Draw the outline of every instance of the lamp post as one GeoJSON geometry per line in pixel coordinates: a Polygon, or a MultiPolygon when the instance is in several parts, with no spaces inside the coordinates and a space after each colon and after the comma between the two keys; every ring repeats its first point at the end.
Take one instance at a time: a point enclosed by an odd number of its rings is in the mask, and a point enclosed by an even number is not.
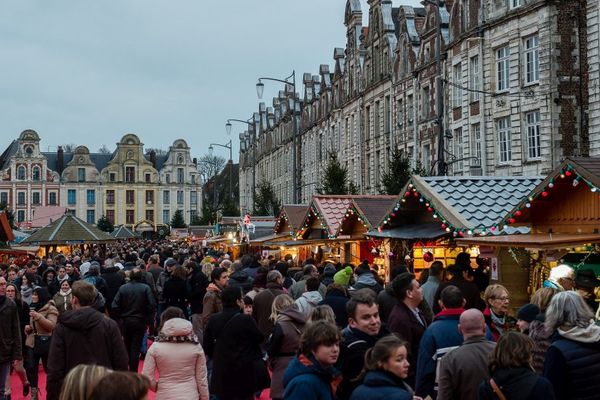
{"type": "MultiPolygon", "coordinates": [[[[247,120],[237,119],[233,118],[227,119],[226,127],[226,131],[229,136],[232,128],[232,122],[236,122],[246,124],[249,130],[239,136],[240,140],[251,142],[252,150],[252,188],[253,198],[254,200],[255,187],[256,167],[255,148],[255,144],[253,135],[251,135],[250,130],[252,130],[254,126],[252,122],[254,117],[252,117],[247,120]]],[[[245,148],[242,150],[246,150],[245,148]]],[[[240,206],[241,209],[241,203],[240,206]]]]}
{"type": "MultiPolygon", "coordinates": [[[[229,176],[230,180],[229,185],[229,194],[230,202],[233,202],[232,179],[232,170],[233,166],[232,159],[232,140],[231,140],[224,145],[222,144],[211,143],[209,146],[209,151],[213,151],[213,146],[217,146],[229,149],[229,176]]],[[[215,176],[215,192],[216,190],[216,174],[215,176]]]]}
{"type": "Polygon", "coordinates": [[[297,159],[297,147],[298,123],[296,114],[299,110],[296,94],[296,82],[295,71],[292,71],[292,74],[284,79],[264,77],[259,78],[256,87],[258,98],[262,99],[264,88],[263,80],[268,80],[283,83],[292,87],[292,93],[293,107],[291,107],[291,112],[293,123],[293,167],[292,185],[293,187],[293,204],[299,204],[299,193],[297,159]]]}

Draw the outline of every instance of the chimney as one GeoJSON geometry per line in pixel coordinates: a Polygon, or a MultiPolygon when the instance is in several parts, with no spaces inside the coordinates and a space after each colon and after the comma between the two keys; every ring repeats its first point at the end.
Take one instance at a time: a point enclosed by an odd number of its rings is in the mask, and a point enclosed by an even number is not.
{"type": "Polygon", "coordinates": [[[149,153],[149,159],[152,164],[155,169],[156,167],[156,152],[153,150],[152,149],[149,153]]]}
{"type": "Polygon", "coordinates": [[[57,153],[57,162],[56,167],[57,165],[57,171],[56,171],[59,175],[62,174],[62,173],[64,169],[64,151],[62,147],[63,146],[58,146],[57,153]]]}

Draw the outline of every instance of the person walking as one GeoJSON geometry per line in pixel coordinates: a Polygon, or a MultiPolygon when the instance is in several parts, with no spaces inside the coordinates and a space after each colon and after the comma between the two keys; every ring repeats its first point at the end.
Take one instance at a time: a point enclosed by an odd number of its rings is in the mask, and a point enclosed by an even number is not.
{"type": "Polygon", "coordinates": [[[156,391],[156,400],[177,400],[187,398],[209,400],[209,395],[207,377],[206,360],[203,349],[193,331],[192,323],[182,318],[173,318],[165,321],[163,326],[158,336],[147,352],[142,372],[151,382],[150,386],[151,390],[156,391]],[[155,372],[158,372],[159,380],[155,379],[155,372]]]}
{"type": "Polygon", "coordinates": [[[349,298],[348,292],[347,288],[336,283],[331,283],[327,288],[325,298],[318,304],[330,306],[334,313],[335,317],[336,325],[341,329],[345,328],[348,322],[348,318],[346,308],[349,298]]]}
{"type": "Polygon", "coordinates": [[[443,279],[444,271],[444,267],[442,261],[434,261],[429,268],[429,275],[425,283],[421,286],[423,291],[424,300],[426,301],[430,308],[433,308],[434,298],[438,288],[443,279]]]}
{"type": "MultiPolygon", "coordinates": [[[[301,280],[295,283],[290,287],[288,292],[293,299],[296,300],[302,296],[306,291],[306,280],[312,277],[318,280],[319,274],[318,270],[316,266],[312,264],[308,264],[303,267],[301,280]]],[[[326,292],[326,288],[323,284],[319,282],[318,290],[323,298],[326,292]]]]}
{"type": "Polygon", "coordinates": [[[7,282],[3,276],[0,276],[0,336],[3,340],[0,340],[0,399],[4,400],[8,398],[5,393],[7,378],[9,376],[11,364],[22,359],[22,344],[18,310],[15,302],[6,296],[7,282]]]}
{"type": "Polygon", "coordinates": [[[185,264],[189,271],[187,279],[187,297],[190,303],[191,321],[193,326],[194,332],[200,341],[202,340],[203,331],[202,328],[202,322],[203,300],[209,284],[208,277],[203,273],[199,264],[194,261],[190,260],[185,264]]]}
{"type": "Polygon", "coordinates": [[[60,283],[60,290],[54,295],[53,300],[58,311],[60,316],[64,312],[72,309],[71,301],[72,295],[71,286],[67,278],[60,283]]]}
{"type": "Polygon", "coordinates": [[[221,297],[223,290],[228,287],[229,279],[229,273],[227,269],[218,267],[214,269],[211,274],[211,283],[208,285],[206,293],[203,300],[202,323],[204,330],[211,316],[222,311],[223,307],[221,297]]]}
{"type": "Polygon", "coordinates": [[[29,324],[25,328],[25,332],[27,336],[26,342],[28,362],[27,374],[31,387],[31,396],[32,400],[37,400],[40,391],[38,384],[40,359],[46,374],[48,371],[48,358],[52,333],[56,325],[58,317],[58,311],[53,302],[47,289],[42,287],[35,287],[32,293],[32,302],[30,306],[29,324]]]}
{"type": "Polygon", "coordinates": [[[441,309],[438,302],[442,290],[449,285],[457,286],[461,291],[466,301],[465,309],[474,308],[484,310],[485,305],[481,298],[479,289],[477,285],[469,280],[469,272],[472,272],[470,254],[465,252],[458,254],[455,260],[455,265],[448,265],[447,272],[451,275],[451,279],[445,282],[440,283],[435,295],[432,308],[434,313],[439,313],[441,309]]]}
{"type": "Polygon", "coordinates": [[[592,399],[597,398],[600,391],[600,327],[594,323],[593,312],[578,293],[574,291],[565,291],[557,294],[553,297],[546,311],[545,325],[546,330],[553,333],[550,338],[551,344],[546,353],[544,365],[543,376],[552,382],[553,391],[557,399],[592,399]]]}
{"type": "Polygon", "coordinates": [[[253,300],[253,312],[252,314],[256,321],[259,329],[265,338],[265,344],[272,332],[275,320],[271,319],[273,302],[277,296],[285,293],[283,289],[283,276],[278,270],[272,270],[267,273],[267,280],[266,289],[256,295],[253,300]]]}
{"type": "Polygon", "coordinates": [[[552,385],[549,380],[536,374],[531,367],[533,342],[528,336],[517,332],[507,332],[501,336],[493,352],[489,366],[490,374],[490,379],[482,382],[479,387],[479,400],[495,400],[499,398],[522,400],[552,400],[556,398],[552,389],[552,385]]]}
{"type": "Polygon", "coordinates": [[[365,356],[364,368],[358,378],[363,382],[352,393],[350,400],[413,400],[414,393],[408,384],[404,382],[408,375],[409,369],[408,354],[407,356],[408,348],[407,343],[395,335],[389,335],[380,339],[372,348],[368,350],[365,356]]]}
{"type": "Polygon", "coordinates": [[[177,307],[181,309],[187,317],[188,313],[187,284],[186,285],[187,273],[185,268],[179,265],[177,265],[173,270],[169,278],[165,283],[163,289],[163,299],[166,307],[177,307]]]}
{"type": "Polygon", "coordinates": [[[312,311],[323,299],[322,295],[319,291],[319,287],[320,283],[317,277],[311,277],[302,283],[305,283],[305,291],[300,297],[295,300],[295,302],[298,307],[299,311],[303,313],[307,318],[312,311]]]}
{"type": "Polygon", "coordinates": [[[71,369],[80,364],[96,364],[115,370],[127,370],[127,353],[117,324],[114,320],[107,318],[92,307],[96,298],[96,290],[94,286],[84,281],[75,281],[72,287],[72,301],[73,309],[65,312],[61,315],[54,330],[48,358],[47,389],[47,400],[58,400],[63,379],[71,369]]]}
{"type": "Polygon", "coordinates": [[[156,307],[153,294],[149,286],[141,282],[143,277],[142,271],[138,268],[134,268],[130,273],[130,281],[119,289],[113,301],[112,308],[113,312],[120,317],[122,324],[124,342],[129,355],[129,370],[137,373],[139,364],[142,341],[145,334],[147,325],[151,322],[156,307]]]}
{"type": "Polygon", "coordinates": [[[560,291],[556,289],[548,287],[539,289],[531,296],[531,303],[539,306],[540,312],[533,321],[530,322],[529,327],[529,335],[534,342],[533,357],[533,367],[536,372],[541,375],[542,374],[547,350],[551,343],[550,338],[553,332],[547,331],[544,324],[545,316],[545,312],[553,296],[560,291]]]}
{"type": "MultiPolygon", "coordinates": [[[[21,336],[21,349],[26,350],[25,343],[26,337],[25,333],[25,328],[29,323],[30,315],[29,317],[30,310],[28,305],[21,300],[19,291],[17,287],[14,283],[9,283],[6,287],[6,297],[11,300],[14,301],[17,307],[19,319],[21,336]]],[[[30,391],[30,386],[24,366],[23,359],[13,361],[12,368],[18,376],[23,386],[23,396],[27,396],[30,391]]],[[[11,392],[10,381],[10,374],[6,378],[5,394],[10,396],[11,392]]]]}

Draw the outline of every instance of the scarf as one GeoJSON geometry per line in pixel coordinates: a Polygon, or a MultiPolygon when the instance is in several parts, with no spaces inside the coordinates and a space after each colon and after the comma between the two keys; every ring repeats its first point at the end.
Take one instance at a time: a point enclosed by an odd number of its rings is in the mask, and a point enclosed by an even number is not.
{"type": "Polygon", "coordinates": [[[563,337],[577,342],[584,343],[595,343],[600,341],[600,326],[596,325],[592,319],[587,327],[582,327],[576,326],[571,328],[567,330],[558,329],[558,333],[563,337]]]}
{"type": "Polygon", "coordinates": [[[64,311],[67,311],[69,306],[69,301],[68,303],[67,297],[72,293],[72,289],[70,289],[66,292],[63,292],[61,289],[58,294],[63,298],[63,305],[64,311]]]}
{"type": "Polygon", "coordinates": [[[31,286],[27,285],[28,286],[22,285],[20,290],[21,294],[22,300],[29,305],[31,305],[33,288],[31,286]]]}
{"type": "Polygon", "coordinates": [[[490,316],[500,335],[504,334],[506,319],[506,315],[502,316],[500,316],[494,313],[494,312],[490,307],[490,316]]]}
{"type": "Polygon", "coordinates": [[[199,341],[196,335],[192,333],[190,335],[184,336],[167,336],[161,333],[155,338],[156,343],[157,342],[161,342],[180,343],[188,343],[199,344],[199,341]]]}

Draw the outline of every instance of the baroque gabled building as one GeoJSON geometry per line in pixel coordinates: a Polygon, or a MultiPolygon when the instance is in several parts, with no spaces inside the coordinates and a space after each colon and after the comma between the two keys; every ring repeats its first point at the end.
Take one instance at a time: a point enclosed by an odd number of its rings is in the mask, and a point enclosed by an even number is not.
{"type": "Polygon", "coordinates": [[[394,149],[400,150],[427,174],[471,175],[540,175],[549,171],[567,156],[598,154],[600,150],[600,96],[594,91],[600,81],[598,69],[598,3],[580,0],[553,2],[541,0],[441,0],[439,11],[435,2],[423,2],[423,7],[412,7],[388,0],[368,0],[368,24],[364,25],[360,0],[347,0],[345,9],[346,45],[333,51],[333,63],[319,65],[318,74],[304,73],[294,92],[288,84],[272,102],[272,107],[260,104],[250,131],[240,135],[240,189],[243,209],[252,210],[252,182],[271,182],[277,196],[284,203],[292,202],[294,190],[299,193],[298,202],[308,202],[321,185],[322,173],[331,152],[335,153],[361,194],[379,194],[382,177],[394,149]],[[294,117],[299,127],[294,151],[294,117]],[[292,188],[294,172],[297,176],[297,186],[292,188]],[[596,57],[595,67],[587,56],[596,57]],[[597,116],[588,118],[588,108],[597,116]]]}
{"type": "Polygon", "coordinates": [[[36,208],[53,205],[59,205],[67,208],[78,217],[94,225],[103,214],[115,225],[125,224],[135,226],[143,223],[146,227],[170,223],[175,210],[181,210],[187,224],[201,211],[201,185],[199,181],[196,160],[191,157],[191,149],[184,140],[178,139],[162,154],[157,155],[154,149],[146,153],[138,135],[126,134],[117,144],[114,153],[91,153],[86,146],[78,146],[67,152],[59,145],[57,152],[40,152],[39,147],[40,138],[34,130],[23,131],[18,140],[13,141],[0,157],[0,169],[2,176],[0,183],[0,202],[4,202],[14,209],[17,223],[26,227],[33,218],[36,208]]]}

